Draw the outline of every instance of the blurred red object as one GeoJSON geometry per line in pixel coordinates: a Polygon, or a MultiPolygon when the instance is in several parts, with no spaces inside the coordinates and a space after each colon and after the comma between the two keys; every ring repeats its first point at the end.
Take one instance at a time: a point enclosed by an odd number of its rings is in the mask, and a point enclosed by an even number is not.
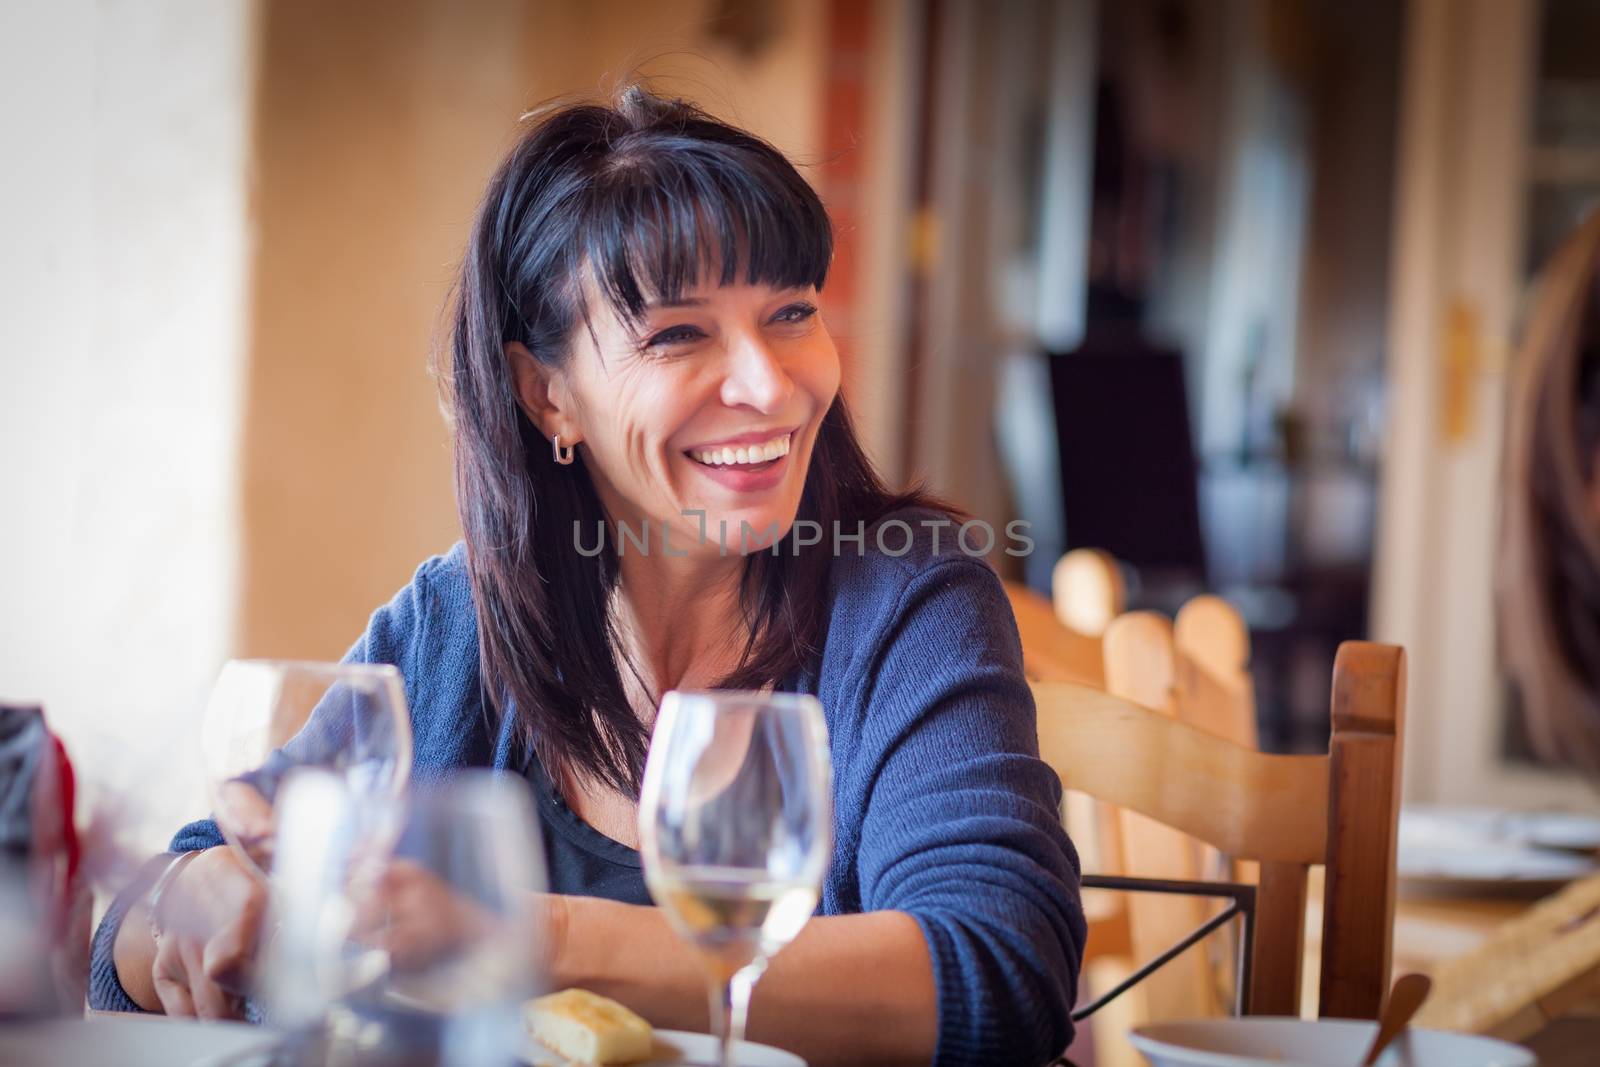
{"type": "Polygon", "coordinates": [[[0,705],[0,945],[0,1019],[82,1013],[88,970],[92,894],[82,875],[80,846],[73,818],[75,787],[72,766],[60,741],[47,729],[41,708],[0,705]]]}

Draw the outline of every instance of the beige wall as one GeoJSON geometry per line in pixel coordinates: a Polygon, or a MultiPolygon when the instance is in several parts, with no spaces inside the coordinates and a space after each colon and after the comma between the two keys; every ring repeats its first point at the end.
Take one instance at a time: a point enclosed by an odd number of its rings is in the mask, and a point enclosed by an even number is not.
{"type": "Polygon", "coordinates": [[[404,582],[417,562],[455,539],[448,442],[427,369],[428,349],[479,186],[503,142],[522,96],[522,5],[511,1],[473,4],[473,19],[450,19],[439,3],[323,3],[294,0],[269,4],[264,22],[255,150],[258,226],[245,426],[240,651],[247,655],[335,658],[349,646],[372,609],[404,582]]]}
{"type": "Polygon", "coordinates": [[[599,91],[637,68],[717,112],[758,131],[804,163],[814,158],[822,90],[823,5],[793,0],[778,9],[778,34],[770,50],[750,60],[705,37],[703,0],[652,3],[482,2],[465,7],[436,0],[326,4],[311,0],[280,0],[268,6],[265,23],[257,141],[257,200],[259,220],[245,441],[240,651],[253,655],[335,658],[361,632],[369,613],[405,581],[419,561],[457,538],[448,442],[425,365],[453,267],[466,238],[475,202],[492,168],[517,133],[520,113],[553,95],[599,91]]]}

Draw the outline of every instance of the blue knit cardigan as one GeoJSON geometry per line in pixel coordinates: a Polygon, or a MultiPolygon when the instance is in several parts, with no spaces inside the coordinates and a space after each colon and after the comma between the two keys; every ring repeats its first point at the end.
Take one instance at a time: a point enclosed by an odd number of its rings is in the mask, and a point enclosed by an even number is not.
{"type": "MultiPolygon", "coordinates": [[[[908,510],[884,518],[904,522],[913,535],[905,553],[890,555],[869,529],[861,547],[846,539],[832,567],[822,652],[801,681],[825,708],[834,770],[835,849],[819,909],[823,915],[897,909],[915,918],[927,940],[937,989],[938,1021],[936,1064],[1040,1065],[1063,1051],[1073,1034],[1070,1018],[1086,932],[1080,900],[1078,859],[1061,826],[1061,783],[1038,757],[1035,709],[1023,674],[1019,636],[1003,587],[987,563],[960,553],[949,528],[934,530],[935,513],[908,510]]],[[[414,731],[415,771],[421,774],[468,766],[518,767],[510,720],[495,725],[480,696],[477,629],[462,544],[423,563],[407,586],[376,612],[348,659],[395,664],[403,674],[414,731]]],[[[117,900],[95,935],[89,1000],[96,1008],[137,1010],[117,978],[111,949],[127,900],[117,900]]],[[[215,824],[204,819],[181,830],[170,847],[178,851],[221,843],[215,824]]],[[[892,552],[907,535],[897,526],[882,538],[892,552]]]]}

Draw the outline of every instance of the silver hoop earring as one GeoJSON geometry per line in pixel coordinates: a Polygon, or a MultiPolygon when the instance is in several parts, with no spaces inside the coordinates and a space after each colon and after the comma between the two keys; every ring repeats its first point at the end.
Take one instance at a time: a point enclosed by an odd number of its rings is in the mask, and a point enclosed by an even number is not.
{"type": "Polygon", "coordinates": [[[564,448],[560,445],[560,435],[553,435],[552,444],[555,462],[560,465],[571,465],[575,459],[575,444],[564,448]]]}

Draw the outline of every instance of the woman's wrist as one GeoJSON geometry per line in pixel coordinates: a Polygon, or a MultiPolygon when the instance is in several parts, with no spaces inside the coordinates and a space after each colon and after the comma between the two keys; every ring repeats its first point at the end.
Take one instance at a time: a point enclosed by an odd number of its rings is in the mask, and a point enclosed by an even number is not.
{"type": "Polygon", "coordinates": [[[632,964],[649,945],[649,932],[644,925],[657,909],[586,896],[550,895],[545,937],[548,980],[552,988],[583,987],[598,992],[613,988],[618,976],[634,976],[632,964]]]}
{"type": "Polygon", "coordinates": [[[621,1001],[656,1025],[679,1029],[704,1030],[708,1024],[705,976],[694,953],[672,930],[660,908],[582,896],[560,897],[554,958],[547,978],[553,988],[580,987],[621,1001]]]}
{"type": "Polygon", "coordinates": [[[552,992],[575,984],[566,977],[569,972],[568,951],[571,900],[566,895],[543,893],[537,894],[534,955],[552,992]]]}
{"type": "Polygon", "coordinates": [[[178,854],[168,862],[152,886],[142,897],[150,934],[153,941],[159,939],[163,931],[164,917],[161,908],[164,897],[185,868],[202,853],[204,849],[195,849],[178,854]]]}

